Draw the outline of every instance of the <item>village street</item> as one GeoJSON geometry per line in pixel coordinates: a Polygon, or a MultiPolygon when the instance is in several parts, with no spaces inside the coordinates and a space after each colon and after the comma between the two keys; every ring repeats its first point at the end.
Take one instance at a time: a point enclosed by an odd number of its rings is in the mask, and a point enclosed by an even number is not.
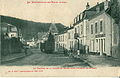
{"type": "Polygon", "coordinates": [[[69,56],[65,56],[64,54],[56,53],[52,54],[48,54],[44,53],[39,51],[41,50],[36,49],[32,50],[33,54],[30,55],[22,58],[20,59],[15,60],[8,62],[7,62],[1,65],[14,66],[23,66],[27,65],[31,66],[35,65],[42,66],[51,66],[66,67],[82,67],[80,68],[87,67],[92,67],[87,63],[83,61],[84,60],[70,58],[69,56]]]}

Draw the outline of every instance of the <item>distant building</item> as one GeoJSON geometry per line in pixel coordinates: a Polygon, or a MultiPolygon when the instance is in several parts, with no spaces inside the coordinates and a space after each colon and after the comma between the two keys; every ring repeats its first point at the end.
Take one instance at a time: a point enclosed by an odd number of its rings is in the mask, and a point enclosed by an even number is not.
{"type": "Polygon", "coordinates": [[[44,43],[48,38],[50,31],[52,34],[53,36],[54,34],[54,38],[56,34],[57,35],[58,34],[58,30],[55,24],[53,23],[51,23],[49,28],[48,32],[38,32],[37,36],[38,38],[37,42],[39,49],[40,47],[40,43],[44,43]]]}
{"type": "Polygon", "coordinates": [[[61,33],[55,36],[55,44],[56,42],[55,47],[55,51],[63,52],[64,51],[69,47],[67,47],[68,45],[68,41],[67,43],[68,38],[68,34],[66,32],[62,32],[64,33],[61,33]]]}
{"type": "Polygon", "coordinates": [[[6,37],[6,35],[10,38],[14,37],[18,38],[18,32],[17,27],[11,24],[6,23],[2,23],[2,35],[3,33],[6,37]]]}
{"type": "Polygon", "coordinates": [[[56,23],[51,23],[49,30],[49,32],[50,32],[55,35],[58,34],[58,30],[55,24],[56,23]]]}
{"type": "Polygon", "coordinates": [[[67,41],[68,41],[67,49],[70,50],[74,50],[75,46],[74,48],[75,42],[74,36],[75,32],[74,27],[73,26],[69,28],[67,32],[68,33],[68,37],[67,41]]]}

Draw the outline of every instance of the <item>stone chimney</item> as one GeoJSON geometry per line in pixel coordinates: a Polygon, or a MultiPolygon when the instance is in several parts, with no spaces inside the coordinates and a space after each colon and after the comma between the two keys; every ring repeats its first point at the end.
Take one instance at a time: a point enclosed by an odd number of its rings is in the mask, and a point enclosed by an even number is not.
{"type": "Polygon", "coordinates": [[[74,25],[76,22],[76,18],[74,18],[74,25]]]}
{"type": "Polygon", "coordinates": [[[77,15],[77,21],[79,21],[79,15],[77,15]]]}
{"type": "Polygon", "coordinates": [[[106,10],[109,6],[109,1],[107,0],[104,2],[104,10],[106,10]]]}
{"type": "Polygon", "coordinates": [[[90,7],[89,2],[87,2],[86,9],[87,11],[90,7]]]}

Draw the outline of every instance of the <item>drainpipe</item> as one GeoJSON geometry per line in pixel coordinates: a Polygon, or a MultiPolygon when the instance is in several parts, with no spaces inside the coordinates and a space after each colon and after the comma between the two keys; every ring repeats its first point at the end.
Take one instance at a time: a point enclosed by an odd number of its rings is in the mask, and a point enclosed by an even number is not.
{"type": "Polygon", "coordinates": [[[110,56],[112,56],[112,28],[113,22],[111,17],[111,35],[110,33],[111,39],[111,45],[110,52],[110,56]]]}

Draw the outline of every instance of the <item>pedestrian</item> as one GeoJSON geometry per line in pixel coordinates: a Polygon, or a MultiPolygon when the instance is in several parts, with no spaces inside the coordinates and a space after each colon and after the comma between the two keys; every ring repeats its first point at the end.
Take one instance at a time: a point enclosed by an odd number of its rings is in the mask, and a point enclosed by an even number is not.
{"type": "Polygon", "coordinates": [[[81,51],[77,50],[77,55],[80,56],[80,52],[81,51]]]}
{"type": "Polygon", "coordinates": [[[25,54],[27,57],[27,48],[25,48],[25,54]]]}
{"type": "Polygon", "coordinates": [[[25,45],[24,50],[26,57],[28,53],[27,52],[28,49],[27,45],[25,45]]]}

